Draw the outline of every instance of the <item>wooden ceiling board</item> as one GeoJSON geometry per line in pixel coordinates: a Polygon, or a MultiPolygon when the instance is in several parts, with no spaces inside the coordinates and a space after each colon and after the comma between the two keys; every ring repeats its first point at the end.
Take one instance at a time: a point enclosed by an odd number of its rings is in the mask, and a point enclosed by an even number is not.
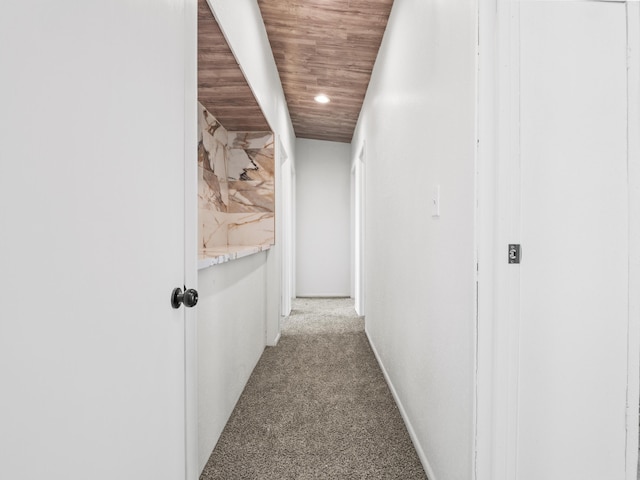
{"type": "Polygon", "coordinates": [[[271,131],[261,109],[208,5],[206,0],[198,0],[198,99],[205,106],[228,131],[271,131]]]}
{"type": "Polygon", "coordinates": [[[260,8],[285,94],[295,132],[297,137],[350,143],[355,127],[392,6],[394,0],[257,0],[260,8]],[[330,104],[319,104],[312,99],[319,93],[324,93],[331,98],[330,104]]]}

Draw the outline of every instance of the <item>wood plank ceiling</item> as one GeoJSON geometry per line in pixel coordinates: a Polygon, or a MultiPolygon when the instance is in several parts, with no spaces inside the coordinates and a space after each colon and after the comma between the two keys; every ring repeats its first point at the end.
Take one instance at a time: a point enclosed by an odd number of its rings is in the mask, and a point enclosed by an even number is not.
{"type": "Polygon", "coordinates": [[[393,0],[257,0],[259,5],[280,76],[295,132],[297,137],[350,143],[355,127],[392,6],[393,0]],[[325,93],[332,100],[327,104],[320,104],[314,101],[314,96],[325,93]]]}
{"type": "Polygon", "coordinates": [[[206,0],[198,0],[198,99],[216,118],[228,131],[266,131],[271,130],[236,60],[208,5],[206,0]]]}

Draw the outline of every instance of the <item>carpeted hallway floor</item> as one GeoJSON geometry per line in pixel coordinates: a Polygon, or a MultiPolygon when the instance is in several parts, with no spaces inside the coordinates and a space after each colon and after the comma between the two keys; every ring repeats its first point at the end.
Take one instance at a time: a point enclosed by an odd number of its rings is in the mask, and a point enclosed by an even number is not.
{"type": "Polygon", "coordinates": [[[352,299],[296,299],[292,313],[283,326],[281,339],[277,347],[267,348],[258,363],[224,431],[201,476],[201,480],[259,479],[264,480],[297,479],[427,479],[394,401],[366,338],[363,319],[355,314],[352,299]]]}

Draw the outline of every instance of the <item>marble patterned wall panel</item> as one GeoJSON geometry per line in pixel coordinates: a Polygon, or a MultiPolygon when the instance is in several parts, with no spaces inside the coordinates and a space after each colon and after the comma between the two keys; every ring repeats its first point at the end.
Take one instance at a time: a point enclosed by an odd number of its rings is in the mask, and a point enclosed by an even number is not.
{"type": "Polygon", "coordinates": [[[198,129],[199,133],[198,154],[198,188],[199,226],[198,239],[200,248],[213,248],[227,245],[227,230],[225,214],[228,210],[229,198],[229,192],[226,167],[228,152],[227,144],[228,140],[228,134],[226,130],[202,105],[198,103],[198,129]]]}
{"type": "Polygon", "coordinates": [[[274,135],[270,132],[229,132],[228,137],[228,142],[229,148],[242,149],[246,150],[249,149],[253,149],[274,148],[274,135]]]}
{"type": "Polygon", "coordinates": [[[243,176],[242,180],[249,181],[273,181],[275,174],[274,153],[275,153],[273,148],[265,148],[261,149],[257,149],[245,150],[252,163],[256,168],[247,170],[243,176]]]}
{"type": "Polygon", "coordinates": [[[213,173],[198,166],[199,179],[198,180],[198,214],[199,223],[198,236],[199,248],[211,248],[227,245],[227,228],[225,216],[227,208],[223,200],[219,182],[213,173]]]}
{"type": "Polygon", "coordinates": [[[228,234],[227,213],[214,211],[207,209],[199,209],[199,250],[215,249],[228,246],[228,234]]]}
{"type": "Polygon", "coordinates": [[[273,145],[273,135],[269,132],[265,133],[229,132],[229,154],[227,172],[229,180],[260,181],[273,180],[275,172],[274,158],[275,151],[273,145]]]}
{"type": "Polygon", "coordinates": [[[274,212],[275,206],[274,195],[275,193],[273,181],[229,181],[229,194],[228,213],[234,213],[257,212],[274,212]]]}
{"type": "Polygon", "coordinates": [[[198,104],[199,141],[198,145],[199,183],[199,247],[201,251],[230,246],[259,246],[273,245],[275,237],[275,192],[274,137],[271,132],[228,132],[202,105],[198,104]]]}
{"type": "MultiPolygon", "coordinates": [[[[274,181],[275,169],[275,159],[273,143],[273,134],[269,132],[229,132],[229,152],[227,169],[230,195],[228,204],[230,213],[256,212],[273,213],[275,209],[275,185],[274,181]]],[[[244,227],[238,226],[239,232],[244,227]]]]}
{"type": "Polygon", "coordinates": [[[215,211],[222,212],[228,211],[229,195],[229,187],[228,182],[220,182],[219,178],[212,172],[208,170],[199,167],[199,208],[208,208],[215,211]]]}
{"type": "Polygon", "coordinates": [[[229,134],[225,128],[198,102],[198,109],[199,153],[198,157],[199,165],[217,175],[221,181],[226,181],[227,177],[227,172],[226,168],[227,162],[229,134]]]}
{"type": "Polygon", "coordinates": [[[250,149],[246,150],[233,148],[229,150],[228,157],[227,172],[228,180],[253,181],[264,181],[273,180],[274,176],[274,149],[250,149]]]}
{"type": "Polygon", "coordinates": [[[228,237],[229,245],[273,245],[275,242],[275,221],[273,213],[227,213],[228,231],[228,237]]]}
{"type": "Polygon", "coordinates": [[[234,181],[240,180],[247,170],[257,168],[257,166],[253,164],[246,151],[242,149],[229,149],[228,163],[227,168],[227,179],[231,181],[236,180],[234,181]]]}

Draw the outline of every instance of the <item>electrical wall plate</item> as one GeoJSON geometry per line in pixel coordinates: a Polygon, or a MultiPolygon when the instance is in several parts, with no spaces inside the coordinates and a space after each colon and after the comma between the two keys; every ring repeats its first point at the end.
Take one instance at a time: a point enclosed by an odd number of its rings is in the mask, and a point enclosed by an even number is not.
{"type": "Polygon", "coordinates": [[[432,216],[435,217],[439,217],[440,215],[440,185],[436,185],[433,187],[432,198],[432,216]]]}

